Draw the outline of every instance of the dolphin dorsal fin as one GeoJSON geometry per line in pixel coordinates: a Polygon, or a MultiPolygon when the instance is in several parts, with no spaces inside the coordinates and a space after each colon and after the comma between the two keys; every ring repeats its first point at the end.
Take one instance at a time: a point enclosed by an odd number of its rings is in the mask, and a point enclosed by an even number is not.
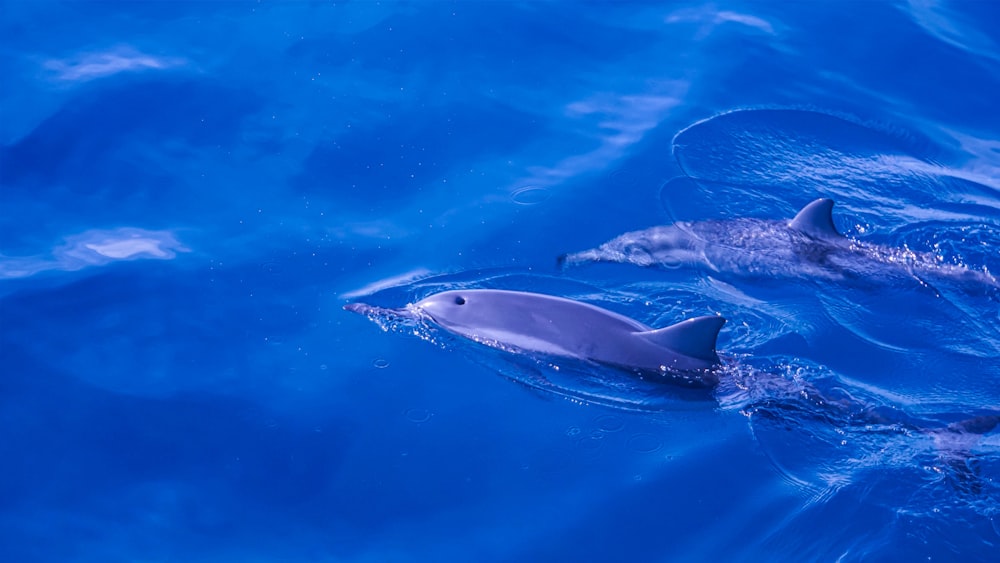
{"type": "Polygon", "coordinates": [[[664,328],[637,333],[639,336],[659,345],[670,349],[686,356],[716,362],[720,361],[715,349],[718,334],[726,320],[719,316],[704,316],[692,318],[664,328]]]}
{"type": "Polygon", "coordinates": [[[832,238],[841,236],[837,231],[833,223],[832,210],[834,203],[832,199],[820,198],[803,207],[789,223],[789,227],[796,230],[817,238],[832,238]]]}

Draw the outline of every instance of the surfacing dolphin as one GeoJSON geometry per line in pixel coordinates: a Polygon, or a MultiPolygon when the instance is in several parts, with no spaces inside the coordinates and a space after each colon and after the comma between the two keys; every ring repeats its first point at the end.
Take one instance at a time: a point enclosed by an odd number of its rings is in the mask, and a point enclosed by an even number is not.
{"type": "Polygon", "coordinates": [[[780,221],[749,218],[678,223],[625,233],[593,249],[562,255],[559,259],[560,265],[566,266],[592,262],[616,262],[648,267],[676,268],[682,266],[697,266],[716,273],[747,277],[800,277],[838,282],[852,280],[870,284],[888,284],[904,278],[914,279],[924,285],[931,285],[931,280],[940,279],[995,288],[1000,287],[996,278],[988,272],[946,262],[936,255],[858,241],[845,237],[836,230],[832,219],[833,200],[822,198],[809,203],[791,220],[780,221]]]}
{"type": "MultiPolygon", "coordinates": [[[[655,329],[628,317],[587,303],[543,294],[503,290],[471,289],[446,291],[432,295],[403,309],[391,310],[396,314],[427,320],[447,331],[482,344],[507,351],[533,353],[601,363],[644,375],[654,375],[672,383],[693,387],[714,387],[719,380],[713,368],[721,363],[715,349],[718,334],[725,321],[721,316],[706,316],[692,318],[664,328],[655,329]]],[[[344,305],[346,310],[369,315],[382,309],[359,303],[344,305]]]]}
{"type": "MultiPolygon", "coordinates": [[[[453,334],[510,353],[563,357],[609,365],[640,376],[642,382],[663,383],[710,390],[715,394],[721,376],[732,378],[733,374],[718,368],[720,361],[715,348],[718,334],[725,321],[721,316],[702,316],[656,330],[626,316],[582,302],[542,294],[513,291],[479,289],[443,291],[400,309],[386,309],[360,303],[348,303],[343,309],[367,316],[381,325],[386,317],[425,320],[453,334]]],[[[983,435],[993,432],[1000,423],[1000,413],[987,413],[945,426],[912,418],[891,408],[887,410],[857,400],[841,391],[828,396],[808,383],[796,382],[762,372],[748,371],[741,380],[727,384],[762,393],[760,397],[745,406],[742,411],[824,420],[840,428],[859,428],[874,432],[914,432],[931,437],[957,488],[977,495],[984,485],[974,463],[978,458],[974,450],[983,435]]],[[[570,391],[567,395],[589,401],[603,397],[570,391]]],[[[622,407],[618,402],[604,403],[622,407]]]]}

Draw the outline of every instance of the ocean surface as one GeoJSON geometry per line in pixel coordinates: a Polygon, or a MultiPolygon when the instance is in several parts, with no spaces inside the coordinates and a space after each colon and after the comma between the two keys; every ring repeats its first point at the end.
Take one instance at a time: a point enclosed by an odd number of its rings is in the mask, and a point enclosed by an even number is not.
{"type": "Polygon", "coordinates": [[[66,2],[2,0],[0,9],[0,561],[145,561],[499,562],[520,561],[997,561],[1000,546],[1000,384],[1000,5],[988,1],[806,2],[66,2]],[[720,385],[697,397],[605,367],[499,351],[422,326],[343,310],[348,302],[398,308],[444,289],[515,289],[580,299],[659,328],[698,315],[722,315],[720,385]],[[560,267],[558,257],[596,247],[624,233],[672,224],[721,237],[713,265],[631,259],[560,267]],[[834,271],[825,252],[750,252],[725,237],[782,233],[798,210],[818,197],[834,199],[833,222],[855,251],[834,271]]]}

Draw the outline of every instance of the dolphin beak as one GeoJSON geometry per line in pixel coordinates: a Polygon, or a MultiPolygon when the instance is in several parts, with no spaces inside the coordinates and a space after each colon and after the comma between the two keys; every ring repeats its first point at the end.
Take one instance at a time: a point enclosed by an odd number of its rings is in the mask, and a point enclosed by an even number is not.
{"type": "Polygon", "coordinates": [[[349,311],[361,314],[364,309],[368,307],[366,304],[360,303],[348,303],[342,306],[343,310],[349,311]]]}
{"type": "Polygon", "coordinates": [[[570,267],[578,265],[582,263],[594,261],[600,261],[601,257],[599,253],[592,249],[574,253],[566,253],[557,257],[557,265],[559,269],[564,270],[570,267]]]}
{"type": "Polygon", "coordinates": [[[344,310],[356,313],[363,315],[368,315],[376,312],[381,308],[373,306],[363,303],[348,303],[343,306],[344,310]]]}
{"type": "Polygon", "coordinates": [[[416,320],[421,318],[420,310],[411,305],[403,308],[386,308],[357,302],[355,303],[348,303],[343,306],[344,310],[356,313],[371,318],[382,317],[412,319],[416,320]]]}

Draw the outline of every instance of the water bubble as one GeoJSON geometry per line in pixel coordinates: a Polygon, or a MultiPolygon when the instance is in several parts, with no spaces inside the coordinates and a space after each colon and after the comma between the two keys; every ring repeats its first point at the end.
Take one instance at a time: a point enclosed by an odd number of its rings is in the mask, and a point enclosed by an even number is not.
{"type": "Polygon", "coordinates": [[[581,438],[577,441],[577,445],[582,449],[592,451],[600,449],[603,443],[602,437],[597,433],[592,434],[592,435],[581,438]]]}
{"type": "Polygon", "coordinates": [[[275,275],[282,273],[282,268],[277,262],[269,261],[260,264],[260,268],[263,272],[275,275]]]}
{"type": "Polygon", "coordinates": [[[631,436],[628,441],[628,446],[632,449],[641,453],[652,453],[657,451],[663,446],[659,439],[659,438],[652,434],[646,433],[639,433],[631,436]]]}
{"type": "Polygon", "coordinates": [[[520,205],[536,205],[546,202],[551,196],[549,190],[545,188],[532,186],[525,186],[514,190],[511,194],[511,200],[520,205]]]}
{"type": "Polygon", "coordinates": [[[428,422],[434,414],[426,409],[420,408],[410,408],[405,411],[405,416],[408,421],[418,424],[428,422]]]}
{"type": "Polygon", "coordinates": [[[580,435],[582,431],[579,427],[571,426],[564,432],[568,436],[575,436],[580,435]]]}
{"type": "Polygon", "coordinates": [[[379,359],[374,360],[373,365],[375,368],[380,369],[384,369],[388,367],[389,367],[390,363],[386,360],[381,358],[379,359]]]}
{"type": "Polygon", "coordinates": [[[624,429],[625,424],[623,420],[616,416],[612,415],[603,415],[596,418],[595,421],[597,424],[600,431],[610,433],[618,432],[624,429]]]}
{"type": "Polygon", "coordinates": [[[626,186],[635,185],[638,183],[636,171],[628,168],[618,168],[608,174],[609,183],[612,185],[621,186],[626,186]]]}

